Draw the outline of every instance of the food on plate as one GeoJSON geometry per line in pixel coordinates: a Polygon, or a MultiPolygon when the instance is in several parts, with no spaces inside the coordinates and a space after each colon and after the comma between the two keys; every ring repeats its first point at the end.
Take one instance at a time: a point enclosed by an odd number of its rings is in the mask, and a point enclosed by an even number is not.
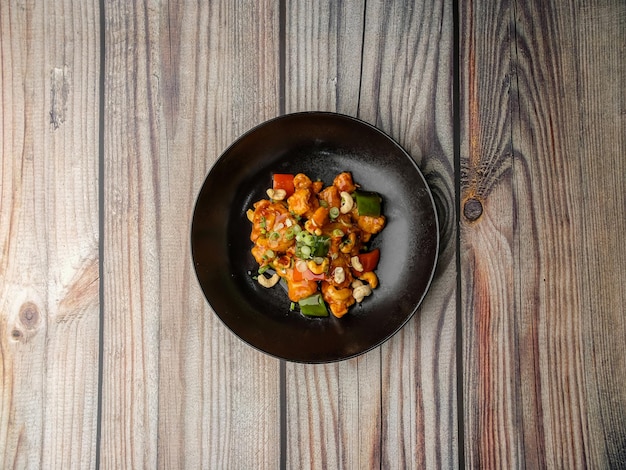
{"type": "Polygon", "coordinates": [[[246,213],[252,225],[250,238],[253,243],[251,253],[259,266],[257,280],[262,287],[271,288],[283,280],[286,285],[292,311],[298,304],[301,314],[310,317],[329,317],[328,309],[337,318],[344,316],[352,305],[362,302],[379,285],[375,272],[380,256],[380,249],[368,249],[373,236],[381,232],[385,226],[386,220],[382,212],[382,199],[378,193],[362,190],[353,180],[350,172],[342,172],[335,177],[331,185],[326,186],[320,181],[314,181],[303,173],[295,174],[274,174],[271,188],[267,190],[268,198],[259,200],[246,213]]]}

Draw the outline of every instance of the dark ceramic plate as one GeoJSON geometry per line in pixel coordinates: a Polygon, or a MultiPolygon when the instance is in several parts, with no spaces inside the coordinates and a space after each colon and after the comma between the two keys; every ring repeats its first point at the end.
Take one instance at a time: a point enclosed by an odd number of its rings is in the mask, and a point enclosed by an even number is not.
{"type": "Polygon", "coordinates": [[[416,312],[432,280],[437,259],[439,242],[438,223],[431,193],[422,174],[413,160],[398,144],[373,126],[353,118],[331,113],[309,112],[283,116],[264,123],[245,134],[226,150],[210,171],[198,196],[191,228],[192,255],[198,280],[211,307],[227,327],[246,343],[272,356],[296,362],[316,363],[337,361],[356,356],[380,345],[397,332],[416,312]],[[259,199],[266,197],[265,190],[271,186],[272,173],[303,173],[331,185],[334,176],[343,171],[351,171],[354,181],[367,190],[379,192],[383,197],[383,211],[388,220],[385,229],[372,240],[372,247],[380,247],[381,256],[377,272],[380,284],[364,302],[354,306],[344,318],[310,319],[290,310],[290,302],[285,291],[278,286],[268,290],[260,286],[251,278],[258,268],[251,254],[250,225],[245,212],[259,199]]]}

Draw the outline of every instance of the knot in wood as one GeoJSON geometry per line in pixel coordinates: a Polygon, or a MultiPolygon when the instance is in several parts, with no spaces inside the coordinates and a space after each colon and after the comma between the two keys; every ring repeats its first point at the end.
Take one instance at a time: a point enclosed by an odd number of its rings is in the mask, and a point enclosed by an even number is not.
{"type": "Polygon", "coordinates": [[[28,329],[32,329],[36,328],[40,321],[40,316],[38,307],[32,302],[25,302],[20,309],[19,316],[20,322],[28,329]]]}
{"type": "Polygon", "coordinates": [[[478,200],[474,198],[470,198],[465,202],[463,211],[464,215],[468,220],[473,221],[477,220],[482,214],[483,210],[482,203],[478,200]]]}

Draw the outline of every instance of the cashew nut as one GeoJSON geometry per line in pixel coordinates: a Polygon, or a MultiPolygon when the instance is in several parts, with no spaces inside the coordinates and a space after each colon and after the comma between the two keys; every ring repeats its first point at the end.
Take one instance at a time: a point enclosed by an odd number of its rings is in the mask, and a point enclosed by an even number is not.
{"type": "Polygon", "coordinates": [[[349,253],[353,248],[356,242],[356,235],[353,231],[348,235],[348,239],[343,242],[340,246],[340,251],[343,253],[349,253]]]}
{"type": "Polygon", "coordinates": [[[321,228],[318,227],[312,219],[310,219],[306,221],[304,226],[305,230],[318,236],[321,236],[323,232],[322,232],[321,228]]]}
{"type": "Polygon", "coordinates": [[[365,273],[360,276],[359,275],[359,279],[366,281],[370,286],[373,290],[374,289],[378,286],[378,279],[375,273],[370,271],[365,273]]]}
{"type": "Polygon", "coordinates": [[[348,192],[343,191],[340,193],[341,199],[341,204],[340,211],[343,215],[348,213],[352,210],[354,203],[354,201],[352,197],[348,192]]]}
{"type": "Polygon", "coordinates": [[[254,211],[252,209],[248,209],[246,212],[246,215],[249,221],[252,222],[254,221],[254,211]]]}
{"type": "Polygon", "coordinates": [[[279,279],[279,275],[276,273],[269,278],[265,277],[262,273],[258,277],[258,283],[264,287],[266,288],[270,288],[274,286],[278,283],[279,279]]]}
{"type": "Polygon", "coordinates": [[[369,296],[372,292],[372,291],[369,285],[360,285],[362,286],[357,286],[353,291],[353,297],[355,298],[356,302],[362,302],[366,296],[369,296]]]}
{"type": "Polygon", "coordinates": [[[339,266],[334,271],[334,279],[335,283],[340,284],[344,282],[345,280],[345,271],[343,267],[339,266]]]}
{"type": "Polygon", "coordinates": [[[286,191],[283,189],[277,189],[275,190],[271,188],[268,188],[266,192],[270,199],[275,200],[283,200],[286,196],[286,191]]]}
{"type": "Polygon", "coordinates": [[[350,298],[352,294],[351,290],[347,288],[339,289],[331,285],[329,285],[326,291],[326,296],[332,300],[331,304],[334,303],[343,302],[350,298]]]}
{"type": "Polygon", "coordinates": [[[307,263],[307,267],[315,274],[321,274],[327,271],[328,269],[329,263],[328,258],[324,258],[324,259],[321,264],[317,264],[316,262],[312,260],[307,263]]]}
{"type": "Polygon", "coordinates": [[[353,268],[357,271],[361,272],[363,271],[363,267],[360,261],[358,256],[353,256],[351,259],[351,264],[353,268]]]}

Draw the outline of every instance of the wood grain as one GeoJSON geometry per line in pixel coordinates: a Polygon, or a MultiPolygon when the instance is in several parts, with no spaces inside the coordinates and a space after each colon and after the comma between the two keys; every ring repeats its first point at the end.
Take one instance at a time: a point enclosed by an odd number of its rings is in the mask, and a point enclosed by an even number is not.
{"type": "Polygon", "coordinates": [[[99,14],[96,4],[62,1],[53,3],[4,1],[0,6],[0,262],[0,468],[89,468],[95,465],[97,422],[99,308],[98,198],[98,138],[99,14]]]}
{"type": "MultiPolygon", "coordinates": [[[[380,466],[380,360],[378,351],[374,351],[358,358],[338,364],[318,365],[286,364],[285,400],[286,404],[286,464],[288,468],[375,468],[380,466]]],[[[295,112],[313,110],[331,111],[354,115],[358,113],[358,102],[364,17],[364,2],[287,2],[285,18],[285,112],[295,112]]]]}
{"type": "Polygon", "coordinates": [[[441,239],[440,254],[435,280],[424,302],[412,320],[395,336],[381,347],[381,412],[382,416],[381,461],[383,468],[455,468],[458,464],[456,392],[456,267],[455,263],[456,217],[454,191],[452,78],[453,44],[453,16],[450,3],[444,2],[427,2],[421,3],[397,1],[383,3],[369,2],[366,14],[362,84],[359,116],[385,131],[403,146],[417,162],[432,189],[438,211],[441,239]]]}
{"type": "Polygon", "coordinates": [[[400,2],[380,4],[369,2],[360,6],[348,2],[308,4],[288,2],[286,46],[286,107],[288,112],[319,109],[355,115],[377,125],[401,142],[417,159],[434,189],[440,211],[443,239],[442,262],[436,283],[419,315],[387,345],[352,360],[325,366],[287,365],[287,461],[289,467],[334,468],[413,468],[454,466],[457,461],[455,387],[455,303],[453,150],[451,101],[452,33],[452,12],[441,4],[420,7],[400,2]],[[441,439],[426,439],[425,435],[436,435],[441,439]]]}
{"type": "Polygon", "coordinates": [[[279,464],[279,362],[251,349],[226,330],[208,307],[197,284],[189,256],[189,229],[195,198],[207,171],[223,150],[245,130],[278,113],[278,8],[271,2],[122,2],[107,2],[106,12],[105,215],[105,327],[101,463],[103,467],[196,468],[276,468],[279,464]]]}
{"type": "Polygon", "coordinates": [[[0,468],[610,468],[626,468],[626,318],[624,314],[626,269],[626,4],[621,0],[520,1],[512,0],[458,2],[459,69],[454,68],[454,20],[451,2],[371,1],[108,1],[103,2],[0,0],[0,468]],[[208,170],[223,150],[244,131],[281,112],[328,110],[356,116],[381,128],[408,150],[426,175],[438,208],[442,243],[436,279],[418,314],[387,344],[357,358],[336,364],[311,366],[279,362],[245,346],[216,319],[198,288],[189,256],[189,228],[194,201],[208,170]],[[460,128],[454,129],[453,78],[459,72],[460,128]],[[460,167],[454,165],[455,138],[460,147],[460,167]]]}
{"type": "Polygon", "coordinates": [[[621,243],[626,205],[623,178],[623,157],[625,126],[623,99],[626,17],[624,5],[617,2],[572,2],[564,6],[535,2],[465,3],[462,9],[462,114],[463,201],[473,198],[482,204],[482,216],[462,219],[464,335],[465,447],[468,466],[484,468],[620,468],[624,466],[624,390],[616,385],[624,381],[623,361],[614,356],[626,339],[622,312],[625,246],[621,243]],[[608,376],[601,364],[614,364],[608,376]]]}
{"type": "MultiPolygon", "coordinates": [[[[461,9],[460,44],[461,194],[461,255],[463,374],[464,427],[466,464],[471,468],[522,468],[517,452],[519,439],[517,421],[523,414],[516,399],[521,383],[516,377],[514,309],[513,242],[512,163],[510,81],[513,43],[510,19],[513,15],[511,3],[505,1],[488,4],[466,2],[461,9]]],[[[532,383],[525,374],[523,384],[532,391],[532,383]]],[[[532,420],[537,410],[529,410],[528,418],[532,420]]],[[[533,348],[524,349],[532,354],[533,348]]]]}

